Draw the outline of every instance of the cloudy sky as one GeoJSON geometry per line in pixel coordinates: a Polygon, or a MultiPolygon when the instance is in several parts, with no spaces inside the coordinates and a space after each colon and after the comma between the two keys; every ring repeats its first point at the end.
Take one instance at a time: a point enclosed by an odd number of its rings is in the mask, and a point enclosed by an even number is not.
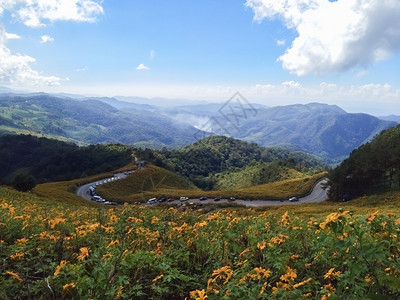
{"type": "Polygon", "coordinates": [[[27,91],[61,92],[90,95],[181,98],[214,102],[228,100],[237,90],[250,101],[270,105],[316,102],[336,104],[350,112],[365,112],[377,115],[400,113],[400,0],[206,0],[202,1],[119,0],[0,0],[0,85],[27,91]]]}

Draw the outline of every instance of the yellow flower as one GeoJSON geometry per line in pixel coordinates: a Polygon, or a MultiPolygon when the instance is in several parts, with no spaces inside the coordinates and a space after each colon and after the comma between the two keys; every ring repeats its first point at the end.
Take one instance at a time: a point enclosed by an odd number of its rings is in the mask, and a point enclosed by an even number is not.
{"type": "Polygon", "coordinates": [[[119,244],[119,240],[118,239],[113,241],[112,241],[107,245],[106,249],[108,249],[108,248],[113,246],[114,245],[119,244]]]}
{"type": "Polygon", "coordinates": [[[78,260],[82,261],[83,260],[89,256],[89,248],[87,247],[84,247],[80,248],[80,255],[78,256],[78,260]]]}
{"type": "Polygon", "coordinates": [[[71,283],[65,284],[63,287],[63,292],[62,290],[63,298],[64,298],[71,289],[75,288],[75,285],[72,281],[71,283]]]}
{"type": "Polygon", "coordinates": [[[123,290],[123,286],[119,286],[119,288],[115,297],[115,299],[120,299],[120,298],[122,295],[123,290]]]}
{"type": "Polygon", "coordinates": [[[331,268],[324,276],[324,279],[330,278],[328,279],[333,279],[337,278],[340,274],[341,273],[340,271],[334,272],[333,272],[335,268],[331,268]]]}
{"type": "Polygon", "coordinates": [[[245,255],[251,251],[249,250],[251,249],[247,248],[239,254],[239,257],[241,257],[245,255]]]}
{"type": "Polygon", "coordinates": [[[263,240],[261,244],[259,243],[257,243],[257,248],[261,250],[263,250],[266,246],[266,242],[264,241],[263,240]]]}
{"type": "Polygon", "coordinates": [[[203,300],[207,298],[208,298],[204,289],[200,290],[198,290],[192,291],[190,292],[190,296],[192,299],[199,300],[203,300]]]}
{"type": "Polygon", "coordinates": [[[215,275],[215,279],[221,278],[222,280],[225,279],[224,284],[225,284],[229,281],[233,274],[233,272],[228,265],[223,267],[219,268],[221,269],[214,270],[212,276],[214,277],[215,275]]]}
{"type": "Polygon", "coordinates": [[[104,254],[102,257],[104,258],[102,259],[106,261],[110,258],[114,256],[113,255],[109,253],[104,254]]]}
{"type": "Polygon", "coordinates": [[[293,286],[294,290],[295,289],[301,286],[306,284],[312,280],[312,278],[309,278],[301,282],[294,285],[293,286]]]}
{"type": "Polygon", "coordinates": [[[23,280],[21,278],[18,274],[10,271],[6,271],[5,273],[12,276],[13,279],[20,283],[22,283],[23,280]]]}
{"type": "Polygon", "coordinates": [[[49,221],[50,227],[52,229],[54,229],[56,225],[60,223],[64,223],[66,220],[66,219],[58,217],[54,218],[54,219],[49,221]]]}
{"type": "Polygon", "coordinates": [[[61,270],[67,263],[67,261],[66,260],[62,260],[58,266],[57,266],[56,270],[53,275],[55,277],[59,274],[61,270]]]}
{"type": "Polygon", "coordinates": [[[157,217],[155,216],[153,216],[151,222],[151,224],[154,224],[158,222],[159,221],[161,220],[157,217]]]}
{"type": "Polygon", "coordinates": [[[289,282],[292,281],[296,278],[297,278],[297,275],[296,270],[293,269],[289,267],[287,267],[286,273],[279,278],[283,281],[289,282]]]}
{"type": "Polygon", "coordinates": [[[271,275],[271,271],[268,269],[264,269],[261,267],[257,267],[253,269],[255,270],[253,271],[256,271],[257,275],[256,273],[257,278],[256,276],[257,279],[265,278],[269,278],[271,275]]]}
{"type": "Polygon", "coordinates": [[[162,278],[164,275],[162,274],[158,276],[151,281],[154,282],[155,282],[162,278]]]}
{"type": "Polygon", "coordinates": [[[18,259],[24,256],[24,252],[18,252],[9,256],[11,257],[9,258],[14,259],[18,259]]]}
{"type": "Polygon", "coordinates": [[[284,226],[288,226],[290,223],[289,214],[288,216],[288,211],[287,211],[282,215],[281,222],[284,226]]]}
{"type": "Polygon", "coordinates": [[[373,213],[371,213],[369,214],[366,220],[367,220],[368,224],[370,224],[376,217],[378,213],[378,211],[377,211],[373,213]]]}

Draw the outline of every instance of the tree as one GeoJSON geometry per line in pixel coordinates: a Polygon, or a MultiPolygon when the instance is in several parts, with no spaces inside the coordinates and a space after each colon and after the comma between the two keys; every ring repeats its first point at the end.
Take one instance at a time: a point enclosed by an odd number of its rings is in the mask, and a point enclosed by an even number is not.
{"type": "Polygon", "coordinates": [[[36,180],[32,175],[22,172],[18,173],[18,175],[17,173],[12,182],[12,185],[16,190],[24,192],[28,191],[32,189],[36,186],[36,180]]]}

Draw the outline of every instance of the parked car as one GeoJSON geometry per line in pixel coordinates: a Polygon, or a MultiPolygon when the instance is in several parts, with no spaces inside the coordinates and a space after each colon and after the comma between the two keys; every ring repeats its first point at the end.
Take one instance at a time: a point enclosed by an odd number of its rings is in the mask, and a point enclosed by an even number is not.
{"type": "Polygon", "coordinates": [[[158,201],[159,203],[166,202],[167,198],[166,197],[162,197],[158,199],[158,201]]]}
{"type": "Polygon", "coordinates": [[[209,198],[202,196],[204,197],[200,197],[199,200],[202,201],[206,200],[209,198]]]}
{"type": "Polygon", "coordinates": [[[230,198],[227,200],[231,202],[237,200],[233,197],[229,197],[230,198]]]}
{"type": "Polygon", "coordinates": [[[118,203],[117,202],[109,201],[105,201],[104,204],[107,205],[117,205],[118,203]]]}
{"type": "Polygon", "coordinates": [[[157,202],[157,198],[152,198],[148,200],[147,203],[148,204],[155,204],[157,202]]]}
{"type": "Polygon", "coordinates": [[[300,200],[296,197],[291,197],[290,199],[289,197],[289,202],[297,202],[300,200]]]}
{"type": "Polygon", "coordinates": [[[186,201],[190,199],[187,197],[180,197],[180,201],[186,201]]]}
{"type": "Polygon", "coordinates": [[[102,199],[100,196],[95,195],[91,197],[91,200],[96,201],[102,199]]]}
{"type": "Polygon", "coordinates": [[[175,200],[173,198],[169,198],[168,197],[167,202],[173,202],[175,200]]]}
{"type": "Polygon", "coordinates": [[[214,201],[216,202],[222,200],[218,197],[214,198],[214,201]]]}

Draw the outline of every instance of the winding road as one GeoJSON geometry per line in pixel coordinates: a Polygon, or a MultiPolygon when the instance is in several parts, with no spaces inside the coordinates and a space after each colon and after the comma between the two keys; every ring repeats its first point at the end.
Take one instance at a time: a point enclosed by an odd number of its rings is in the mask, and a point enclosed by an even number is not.
{"type": "MultiPolygon", "coordinates": [[[[287,200],[283,201],[277,200],[242,200],[238,199],[232,202],[233,203],[250,207],[270,206],[291,205],[298,205],[306,203],[313,203],[322,202],[328,199],[328,191],[329,187],[326,187],[327,179],[325,178],[320,180],[314,185],[313,189],[309,195],[299,198],[299,201],[295,202],[290,202],[287,200]]],[[[98,183],[105,184],[107,183],[108,178],[107,178],[80,186],[77,190],[76,194],[81,197],[87,200],[91,200],[91,196],[89,190],[90,186],[94,186],[98,183]]],[[[226,199],[221,199],[220,201],[216,202],[212,199],[205,200],[201,201],[198,199],[190,199],[183,203],[219,203],[230,202],[226,199]]],[[[128,176],[123,173],[117,173],[119,174],[114,174],[114,178],[123,179],[128,176]]],[[[182,203],[178,200],[174,200],[171,204],[182,203]]]]}

